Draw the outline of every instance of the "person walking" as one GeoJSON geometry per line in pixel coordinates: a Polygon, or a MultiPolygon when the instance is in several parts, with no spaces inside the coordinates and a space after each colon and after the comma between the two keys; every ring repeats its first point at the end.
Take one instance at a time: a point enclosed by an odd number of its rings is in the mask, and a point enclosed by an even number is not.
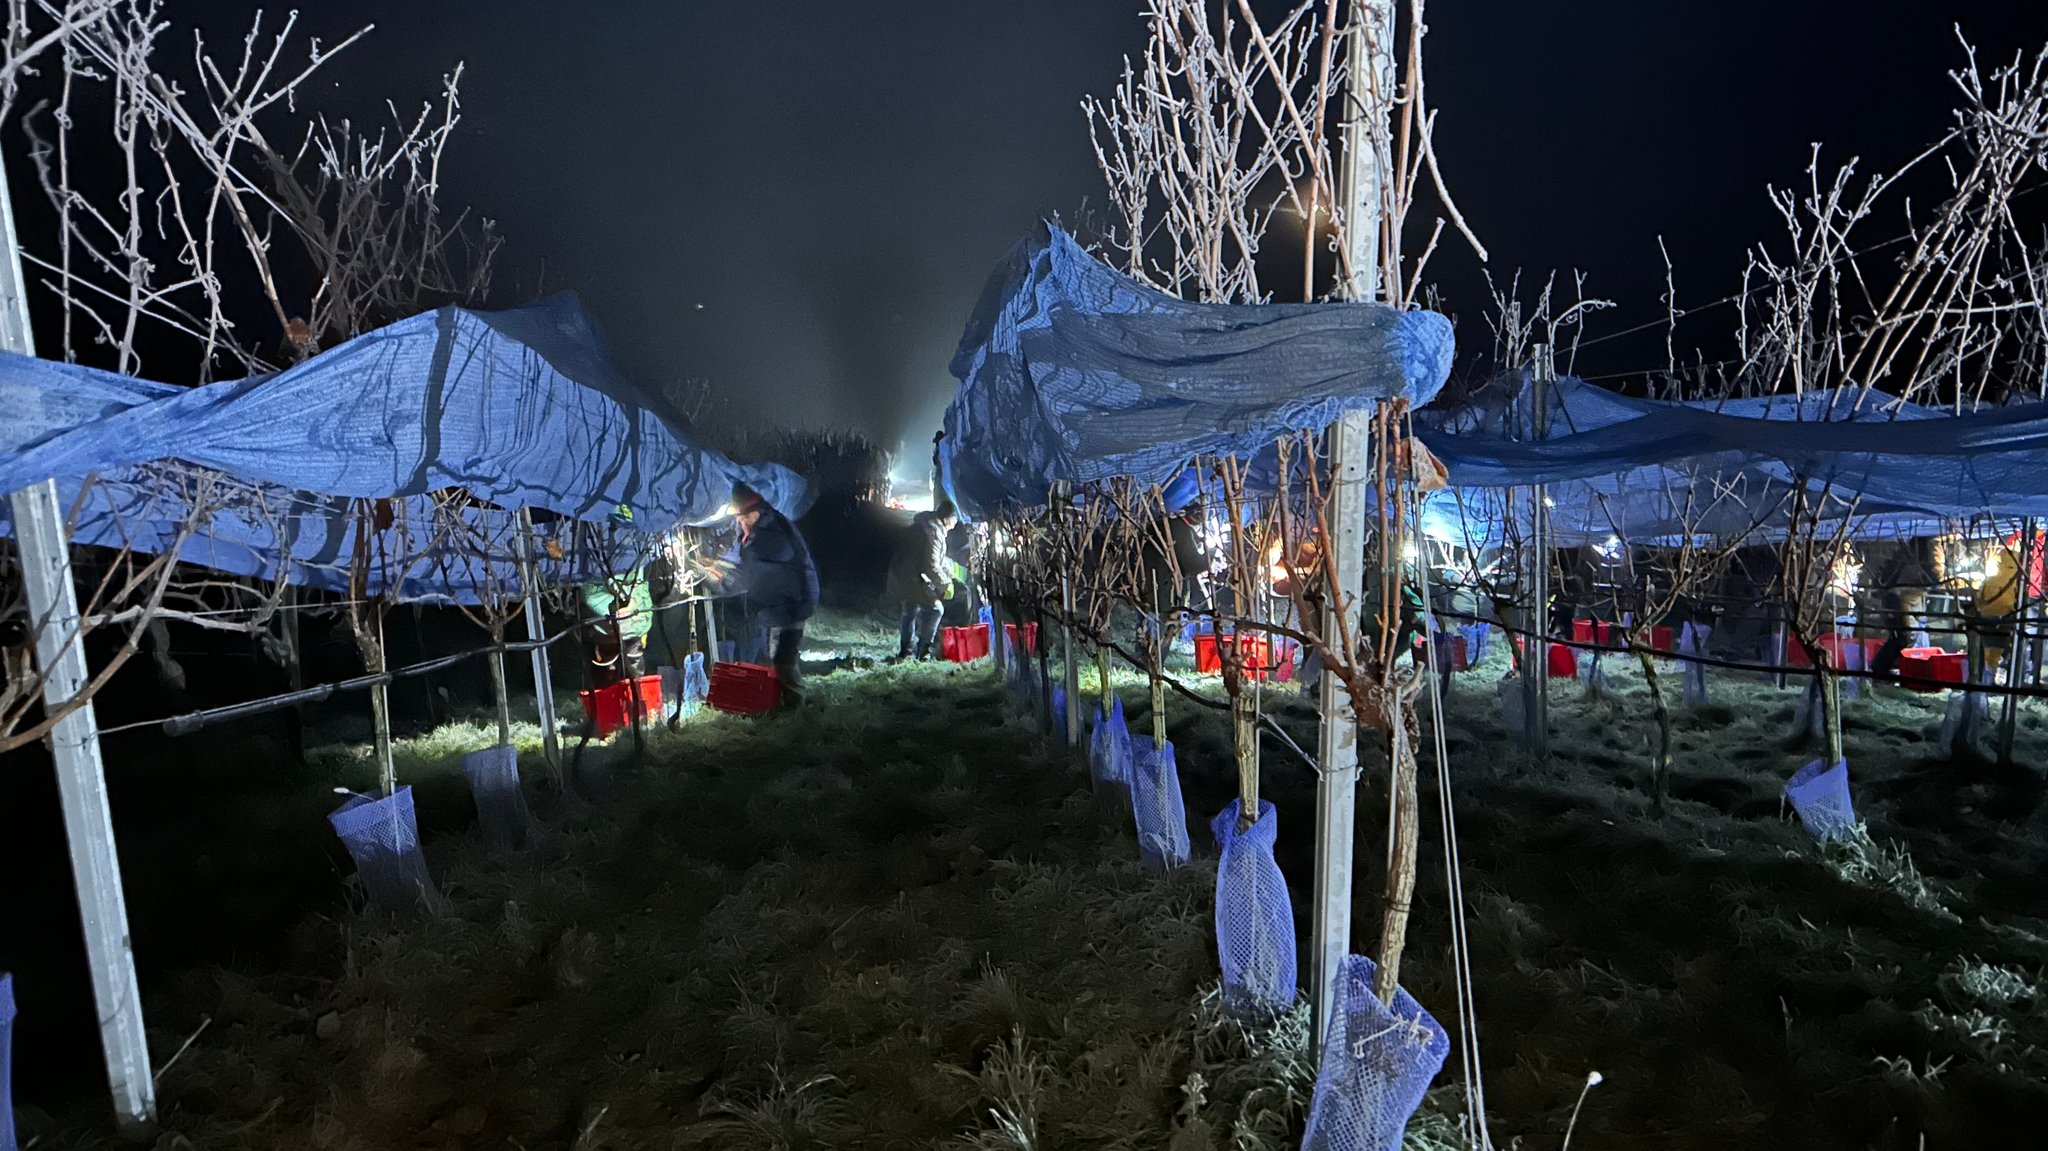
{"type": "Polygon", "coordinates": [[[801,704],[803,692],[800,657],[804,626],[816,611],[819,595],[818,575],[808,546],[793,524],[751,487],[739,482],[733,486],[732,502],[740,534],[738,580],[759,625],[766,627],[784,708],[801,704]]]}
{"type": "Polygon", "coordinates": [[[928,660],[946,599],[951,598],[951,561],[947,548],[947,539],[958,520],[956,509],[949,503],[942,503],[930,511],[919,513],[897,545],[887,575],[886,594],[899,604],[899,650],[890,662],[899,663],[909,659],[928,660]]]}

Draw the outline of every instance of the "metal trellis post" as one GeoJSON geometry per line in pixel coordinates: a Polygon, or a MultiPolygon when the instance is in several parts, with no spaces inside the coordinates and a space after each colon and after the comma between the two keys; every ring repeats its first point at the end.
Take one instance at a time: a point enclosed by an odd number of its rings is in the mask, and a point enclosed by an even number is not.
{"type": "MultiPolygon", "coordinates": [[[[1547,485],[1538,484],[1533,489],[1531,544],[1533,553],[1531,586],[1534,602],[1533,638],[1528,642],[1536,651],[1530,666],[1533,673],[1530,705],[1526,710],[1527,744],[1533,757],[1542,759],[1548,756],[1549,646],[1551,631],[1551,548],[1550,502],[1547,485]]],[[[1537,441],[1548,439],[1550,395],[1555,378],[1552,348],[1546,344],[1535,346],[1532,376],[1532,431],[1537,441]]]]}
{"type": "MultiPolygon", "coordinates": [[[[1329,667],[1320,676],[1315,868],[1312,969],[1315,1040],[1319,1048],[1330,1026],[1341,963],[1350,952],[1358,771],[1357,722],[1348,684],[1329,667]]],[[[1338,198],[1345,210],[1344,238],[1350,274],[1342,295],[1353,300],[1372,300],[1378,293],[1379,240],[1383,176],[1373,142],[1383,136],[1386,98],[1392,87],[1393,5],[1387,0],[1360,0],[1352,5],[1347,48],[1348,71],[1341,126],[1342,158],[1338,198]],[[1374,34],[1387,49],[1375,62],[1365,33],[1368,20],[1376,23],[1374,34]]],[[[1333,643],[1340,634],[1359,635],[1364,582],[1365,529],[1368,510],[1366,470],[1371,413],[1358,410],[1344,415],[1328,432],[1328,469],[1331,487],[1329,569],[1333,575],[1322,622],[1324,637],[1333,643]]]]}
{"type": "MultiPolygon", "coordinates": [[[[546,639],[531,515],[523,506],[518,513],[518,554],[525,597],[524,615],[528,638],[538,644],[546,639]]],[[[546,646],[535,646],[531,653],[538,716],[543,736],[545,758],[551,766],[559,768],[561,762],[549,652],[546,646]]]]}
{"type": "MultiPolygon", "coordinates": [[[[155,1119],[156,1101],[94,706],[88,699],[55,723],[47,741],[54,762],[116,1119],[124,1129],[141,1129],[155,1119]]],[[[73,702],[89,681],[62,507],[54,479],[46,479],[10,494],[15,536],[47,708],[53,711],[73,702]]],[[[23,355],[34,355],[18,243],[4,169],[0,169],[0,236],[6,250],[0,261],[0,348],[23,355]]]]}

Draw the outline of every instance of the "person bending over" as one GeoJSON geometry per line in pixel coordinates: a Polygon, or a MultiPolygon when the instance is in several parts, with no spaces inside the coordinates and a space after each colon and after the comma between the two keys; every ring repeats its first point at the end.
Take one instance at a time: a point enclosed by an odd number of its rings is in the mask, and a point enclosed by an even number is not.
{"type": "Polygon", "coordinates": [[[734,484],[732,501],[741,536],[738,571],[739,582],[753,611],[757,625],[767,627],[783,707],[793,707],[803,702],[800,654],[805,622],[815,613],[819,595],[818,577],[809,549],[794,525],[752,488],[744,484],[734,484]]]}

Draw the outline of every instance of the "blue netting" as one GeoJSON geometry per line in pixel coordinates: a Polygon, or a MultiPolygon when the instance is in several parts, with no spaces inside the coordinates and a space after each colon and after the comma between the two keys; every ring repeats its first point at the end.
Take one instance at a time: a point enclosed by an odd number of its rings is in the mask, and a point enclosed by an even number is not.
{"type": "Polygon", "coordinates": [[[1507,737],[1512,740],[1521,741],[1527,738],[1528,686],[1524,676],[1511,672],[1496,682],[1495,690],[1500,710],[1502,724],[1507,737]]]}
{"type": "Polygon", "coordinates": [[[1053,731],[1056,737],[1064,740],[1067,728],[1067,711],[1068,703],[1066,693],[1063,687],[1055,686],[1052,691],[1051,708],[1053,731]]]}
{"type": "MultiPolygon", "coordinates": [[[[1685,660],[1682,664],[1682,700],[1689,705],[1705,704],[1708,700],[1706,685],[1706,666],[1693,660],[1685,660]]],[[[1677,642],[1677,652],[1682,655],[1704,656],[1711,629],[1703,625],[1689,622],[1682,626],[1677,642]]]]}
{"type": "Polygon", "coordinates": [[[962,384],[946,413],[940,461],[944,484],[961,510],[979,517],[1005,506],[1043,504],[1051,482],[1088,483],[1117,476],[1170,485],[1194,456],[1251,455],[1291,430],[1325,427],[1344,412],[1371,408],[1382,400],[1405,396],[1421,407],[1442,387],[1452,361],[1453,327],[1443,315],[1363,303],[1234,305],[1191,303],[1137,282],[1092,256],[1063,231],[1048,225],[1018,244],[991,277],[962,336],[950,368],[962,384]]]}
{"type": "Polygon", "coordinates": [[[1785,794],[1804,825],[1818,840],[1852,839],[1856,825],[1850,791],[1846,761],[1837,761],[1830,766],[1825,760],[1814,760],[1805,765],[1785,784],[1785,794]]]}
{"type": "Polygon", "coordinates": [[[403,786],[387,797],[375,799],[359,795],[353,796],[328,818],[357,866],[358,874],[371,905],[394,912],[418,908],[438,913],[441,897],[428,872],[421,852],[411,788],[403,786]]]}
{"type": "Polygon", "coordinates": [[[0,1151],[16,1151],[16,1138],[11,1097],[11,1041],[12,1025],[16,1012],[11,973],[0,972],[0,1151]]]}
{"type": "Polygon", "coordinates": [[[1549,439],[1535,439],[1529,388],[1513,389],[1511,400],[1418,416],[1418,434],[1448,470],[1451,489],[1430,494],[1424,505],[1425,532],[1454,543],[1496,547],[1514,530],[1527,531],[1530,501],[1503,499],[1506,487],[1546,484],[1548,527],[1557,546],[1600,545],[1618,535],[1641,544],[1693,534],[1781,536],[1788,526],[1794,484],[1826,485],[1855,509],[1847,531],[1854,536],[1934,536],[1944,531],[1943,520],[1981,515],[2039,515],[2048,510],[2048,403],[2016,405],[1961,415],[1850,391],[1692,402],[1634,399],[1567,378],[1550,388],[1549,439]],[[1702,489],[1726,494],[1704,509],[1692,495],[1702,489]]]}
{"type": "MultiPolygon", "coordinates": [[[[1937,747],[1942,756],[1953,756],[1957,754],[1981,755],[1977,745],[1978,738],[1989,722],[1989,696],[1981,691],[1952,691],[1945,705],[1943,717],[1938,728],[1937,747]]],[[[1994,682],[1995,672],[1987,668],[1983,673],[1984,682],[1994,682]]]]}
{"type": "Polygon", "coordinates": [[[664,700],[673,703],[675,716],[679,718],[692,714],[708,696],[709,684],[703,652],[687,654],[681,667],[664,666],[658,669],[664,700]]]}
{"type": "Polygon", "coordinates": [[[1468,666],[1477,668],[1487,656],[1490,644],[1491,626],[1485,623],[1474,623],[1459,627],[1459,632],[1466,640],[1468,666]]]}
{"type": "Polygon", "coordinates": [[[1110,713],[1106,716],[1097,706],[1089,746],[1091,776],[1098,784],[1129,787],[1131,742],[1126,724],[1122,697],[1113,697],[1110,713]]]}
{"type": "MultiPolygon", "coordinates": [[[[232,573],[351,591],[346,556],[353,530],[351,499],[392,497],[415,525],[423,520],[430,491],[458,485],[499,508],[535,507],[589,522],[608,522],[622,506],[648,532],[718,519],[735,481],[747,482],[787,514],[800,515],[811,499],[806,481],[779,465],[741,465],[691,440],[659,391],[632,382],[612,366],[593,322],[574,298],[567,295],[496,313],[446,307],[374,330],[271,376],[186,388],[127,379],[112,373],[0,352],[0,492],[54,476],[66,507],[78,506],[70,534],[75,543],[175,552],[184,561],[232,573]],[[190,515],[187,492],[141,470],[168,459],[247,480],[270,505],[258,513],[233,500],[188,535],[178,530],[190,515]]],[[[511,560],[469,555],[457,563],[410,565],[401,575],[373,568],[368,593],[474,601],[517,583],[511,560]]],[[[575,550],[543,565],[580,574],[602,573],[617,558],[575,550]]],[[[0,535],[12,530],[8,509],[0,505],[0,535]]],[[[403,555],[402,540],[375,541],[403,555]]]]}
{"type": "Polygon", "coordinates": [[[494,846],[515,849],[525,846],[530,827],[530,818],[520,779],[517,748],[510,745],[498,745],[466,754],[462,761],[463,770],[470,784],[486,840],[494,846]]]}
{"type": "Polygon", "coordinates": [[[1267,1018],[1290,1009],[1297,993],[1297,957],[1293,915],[1286,882],[1273,854],[1277,835],[1277,814],[1271,802],[1260,801],[1257,821],[1240,832],[1241,804],[1233,801],[1211,821],[1211,829],[1221,850],[1216,887],[1215,921],[1225,1006],[1240,1017],[1267,1018]]]}
{"type": "Polygon", "coordinates": [[[1303,1151],[1399,1151],[1405,1128],[1448,1055],[1449,1039],[1440,1025],[1403,989],[1397,988],[1393,1005],[1382,1004],[1372,992],[1375,965],[1368,957],[1347,955],[1340,964],[1331,1020],[1323,1050],[1303,1143],[1303,1151]]]}
{"type": "Polygon", "coordinates": [[[1132,800],[1141,860],[1149,869],[1162,870],[1186,865],[1190,857],[1191,847],[1175,760],[1174,746],[1170,741],[1161,746],[1148,738],[1132,739],[1132,800]]]}

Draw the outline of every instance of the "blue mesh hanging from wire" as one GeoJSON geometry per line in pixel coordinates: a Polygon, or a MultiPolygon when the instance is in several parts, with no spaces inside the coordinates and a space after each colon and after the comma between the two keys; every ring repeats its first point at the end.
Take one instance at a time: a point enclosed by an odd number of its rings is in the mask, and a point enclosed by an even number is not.
{"type": "Polygon", "coordinates": [[[1216,886],[1215,921],[1225,1007],[1241,1018],[1271,1018],[1293,1006],[1297,989],[1297,955],[1293,916],[1286,881],[1274,857],[1278,816],[1271,802],[1259,801],[1257,820],[1240,831],[1242,805],[1234,800],[1211,821],[1211,829],[1221,850],[1216,886]]]}
{"type": "Polygon", "coordinates": [[[1055,686],[1052,691],[1051,706],[1052,728],[1056,738],[1064,739],[1067,731],[1067,718],[1068,700],[1064,687],[1055,686]]]}
{"type": "Polygon", "coordinates": [[[16,1151],[16,1138],[11,1097],[11,1048],[12,1026],[16,1011],[11,974],[0,972],[0,1151],[16,1151]]]}
{"type": "Polygon", "coordinates": [[[462,760],[462,767],[471,787],[485,839],[494,847],[516,849],[525,846],[530,826],[530,818],[520,779],[517,748],[510,745],[498,745],[466,754],[462,760]]]}
{"type": "Polygon", "coordinates": [[[1175,760],[1174,746],[1170,741],[1161,745],[1148,737],[1132,740],[1132,801],[1141,861],[1147,867],[1155,871],[1186,865],[1191,853],[1190,841],[1175,760]]]}
{"type": "Polygon", "coordinates": [[[418,908],[437,914],[442,898],[428,873],[421,850],[411,789],[407,785],[380,799],[355,794],[328,818],[356,864],[360,880],[371,905],[388,911],[403,911],[418,908]]]}
{"type": "Polygon", "coordinates": [[[1333,1008],[1302,1145],[1303,1151],[1399,1151],[1405,1128],[1448,1055],[1449,1039],[1441,1027],[1404,989],[1397,988],[1393,1005],[1382,1004],[1372,991],[1375,963],[1365,956],[1346,956],[1340,965],[1333,1008]]]}

